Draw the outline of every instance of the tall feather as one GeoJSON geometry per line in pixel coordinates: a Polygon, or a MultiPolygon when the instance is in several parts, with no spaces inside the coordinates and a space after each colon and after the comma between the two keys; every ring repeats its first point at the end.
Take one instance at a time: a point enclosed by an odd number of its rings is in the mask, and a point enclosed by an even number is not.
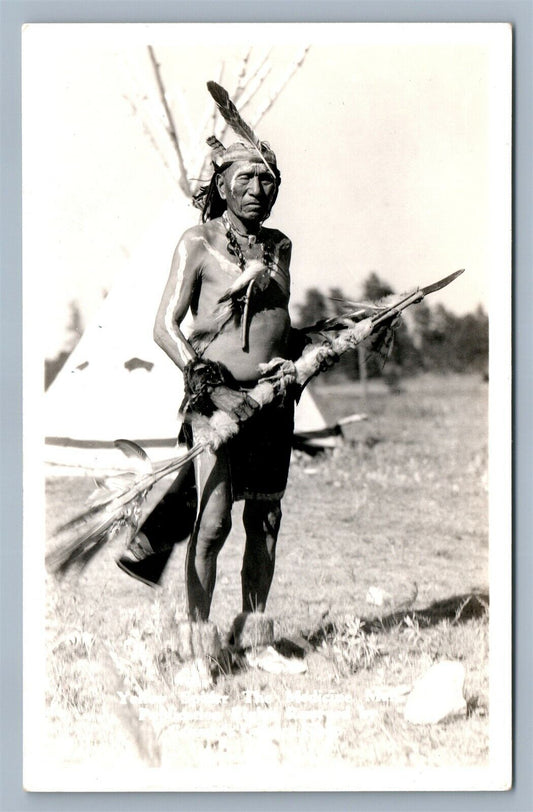
{"type": "Polygon", "coordinates": [[[208,81],[207,87],[216,104],[219,111],[223,118],[238,136],[242,138],[254,148],[270,173],[274,175],[273,171],[265,159],[261,149],[261,142],[256,135],[253,130],[242,118],[235,105],[230,98],[228,92],[220,85],[213,81],[208,81]]]}

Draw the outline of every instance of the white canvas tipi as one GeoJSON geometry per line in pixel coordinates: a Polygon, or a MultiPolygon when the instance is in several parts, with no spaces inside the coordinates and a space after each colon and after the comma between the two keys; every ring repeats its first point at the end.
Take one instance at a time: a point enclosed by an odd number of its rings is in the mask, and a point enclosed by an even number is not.
{"type": "MultiPolygon", "coordinates": [[[[155,462],[176,456],[176,445],[180,424],[178,411],[183,395],[182,374],[152,339],[154,318],[166,280],[174,248],[184,230],[198,222],[199,214],[183,191],[176,190],[176,194],[164,206],[106,298],[94,323],[88,327],[45,397],[46,461],[52,464],[51,471],[61,472],[66,465],[73,471],[121,469],[127,462],[112,444],[116,438],[126,438],[138,442],[155,462]]],[[[322,447],[335,445],[338,439],[334,432],[328,433],[328,426],[309,391],[305,390],[296,411],[296,433],[310,443],[322,447]]]]}

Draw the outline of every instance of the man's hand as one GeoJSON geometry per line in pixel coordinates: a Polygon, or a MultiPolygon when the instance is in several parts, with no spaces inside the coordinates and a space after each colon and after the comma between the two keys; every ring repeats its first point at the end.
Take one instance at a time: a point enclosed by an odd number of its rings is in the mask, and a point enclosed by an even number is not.
{"type": "Polygon", "coordinates": [[[208,360],[196,359],[188,364],[184,370],[185,390],[190,410],[209,417],[217,410],[221,410],[225,412],[238,422],[248,419],[258,407],[258,403],[245,392],[235,389],[228,385],[231,377],[227,369],[221,363],[208,360]]]}
{"type": "Polygon", "coordinates": [[[223,385],[215,387],[211,393],[211,400],[215,407],[225,412],[235,419],[240,422],[248,419],[260,405],[245,392],[235,390],[223,385]]]}
{"type": "Polygon", "coordinates": [[[294,362],[283,358],[275,358],[265,364],[259,364],[259,370],[261,374],[261,380],[269,382],[274,388],[277,395],[284,395],[289,387],[297,383],[297,374],[294,362]]]}
{"type": "Polygon", "coordinates": [[[319,362],[319,371],[324,372],[331,368],[339,359],[339,355],[333,348],[330,343],[325,343],[320,348],[319,353],[320,353],[317,359],[319,362]]]}

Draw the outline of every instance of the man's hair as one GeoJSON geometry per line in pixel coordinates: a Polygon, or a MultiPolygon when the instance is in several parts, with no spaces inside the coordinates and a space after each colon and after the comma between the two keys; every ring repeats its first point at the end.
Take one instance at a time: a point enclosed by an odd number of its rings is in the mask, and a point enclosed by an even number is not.
{"type": "Polygon", "coordinates": [[[197,207],[200,208],[202,213],[201,218],[203,223],[221,216],[227,207],[226,202],[220,196],[217,185],[217,176],[219,172],[215,170],[209,183],[201,187],[199,191],[194,197],[194,202],[197,207]]]}
{"type": "MultiPolygon", "coordinates": [[[[221,198],[218,190],[217,181],[217,176],[227,169],[228,165],[216,168],[209,183],[201,187],[198,193],[194,197],[194,203],[197,208],[201,209],[203,223],[221,216],[227,207],[226,201],[221,198]]],[[[277,166],[271,166],[276,182],[276,196],[281,182],[281,176],[277,166]]]]}

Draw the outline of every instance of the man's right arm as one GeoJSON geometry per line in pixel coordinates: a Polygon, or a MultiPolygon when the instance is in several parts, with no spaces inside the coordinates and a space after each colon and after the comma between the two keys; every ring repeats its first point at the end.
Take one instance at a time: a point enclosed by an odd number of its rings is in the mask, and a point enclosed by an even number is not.
{"type": "Polygon", "coordinates": [[[195,288],[198,281],[198,238],[189,231],[184,234],[175,251],[172,262],[170,273],[157,314],[154,327],[154,340],[167,354],[182,371],[188,362],[196,358],[194,350],[181,331],[180,326],[190,306],[195,288]]]}

